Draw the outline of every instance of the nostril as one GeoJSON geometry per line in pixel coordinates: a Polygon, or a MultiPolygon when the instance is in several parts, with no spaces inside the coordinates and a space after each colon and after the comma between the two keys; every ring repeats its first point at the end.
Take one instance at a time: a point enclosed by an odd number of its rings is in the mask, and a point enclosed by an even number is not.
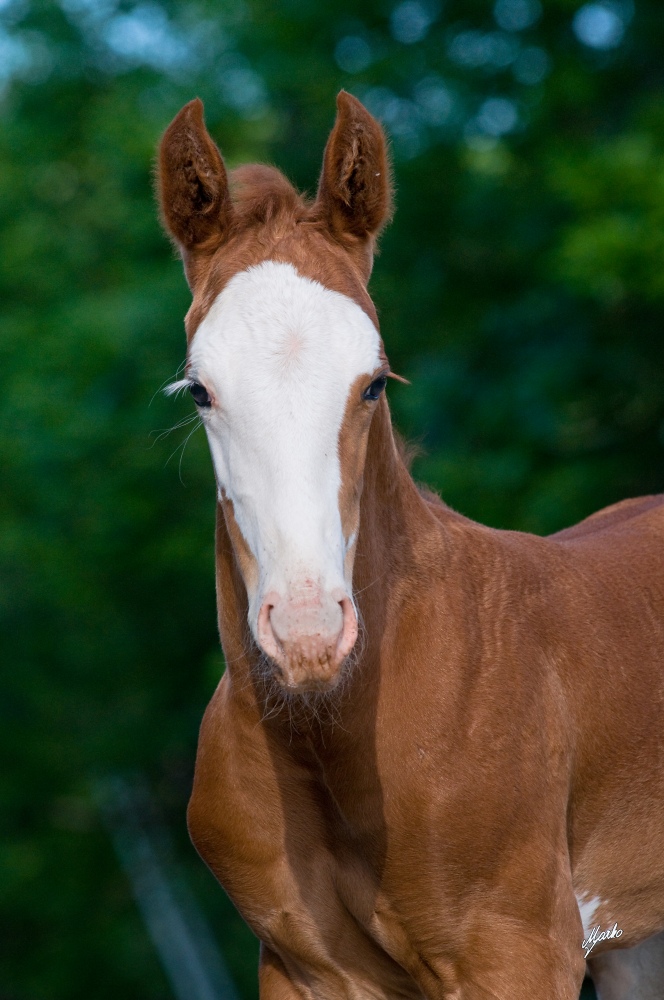
{"type": "Polygon", "coordinates": [[[272,613],[275,607],[275,602],[268,600],[262,604],[258,617],[257,624],[258,639],[261,646],[266,653],[276,659],[278,658],[283,649],[278,633],[274,626],[272,619],[272,613]]]}
{"type": "Polygon", "coordinates": [[[356,642],[358,634],[358,624],[354,606],[352,601],[345,595],[338,603],[341,608],[342,614],[342,628],[338,637],[335,655],[335,659],[340,662],[348,656],[356,642]]]}

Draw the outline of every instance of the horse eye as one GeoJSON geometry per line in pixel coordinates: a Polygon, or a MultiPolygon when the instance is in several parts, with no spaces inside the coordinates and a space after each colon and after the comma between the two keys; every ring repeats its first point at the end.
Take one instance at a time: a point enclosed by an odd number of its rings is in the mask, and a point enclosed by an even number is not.
{"type": "Polygon", "coordinates": [[[206,389],[202,384],[194,382],[189,386],[189,390],[196,404],[201,407],[211,407],[211,399],[206,389]]]}
{"type": "Polygon", "coordinates": [[[386,376],[381,376],[374,380],[362,395],[363,400],[376,401],[386,386],[387,378],[386,376]]]}

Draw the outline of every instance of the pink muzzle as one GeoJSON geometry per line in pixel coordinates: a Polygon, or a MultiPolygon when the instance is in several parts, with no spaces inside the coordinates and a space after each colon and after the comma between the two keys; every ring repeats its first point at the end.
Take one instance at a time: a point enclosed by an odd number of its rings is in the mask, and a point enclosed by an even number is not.
{"type": "Polygon", "coordinates": [[[274,590],[265,595],[258,617],[257,625],[258,641],[262,649],[276,665],[278,681],[286,688],[293,691],[324,690],[333,687],[340,676],[340,668],[356,642],[358,631],[357,619],[353,605],[346,593],[340,589],[328,592],[313,584],[308,583],[284,598],[274,590]]]}

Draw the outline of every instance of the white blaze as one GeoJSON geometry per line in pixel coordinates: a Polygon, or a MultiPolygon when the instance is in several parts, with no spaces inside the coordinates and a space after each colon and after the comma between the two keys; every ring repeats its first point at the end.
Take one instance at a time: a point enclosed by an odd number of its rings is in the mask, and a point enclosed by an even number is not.
{"type": "Polygon", "coordinates": [[[344,556],[349,540],[343,537],[338,501],[341,476],[338,445],[339,435],[351,387],[360,375],[367,375],[367,386],[379,364],[380,338],[374,324],[354,300],[301,276],[290,264],[266,262],[236,275],[221,292],[197,330],[190,349],[190,377],[204,385],[213,398],[213,406],[202,411],[219,487],[233,503],[236,521],[258,565],[260,580],[250,597],[250,622],[254,631],[263,596],[272,590],[288,598],[309,580],[329,592],[341,588],[350,595],[351,582],[344,579],[344,556]]]}

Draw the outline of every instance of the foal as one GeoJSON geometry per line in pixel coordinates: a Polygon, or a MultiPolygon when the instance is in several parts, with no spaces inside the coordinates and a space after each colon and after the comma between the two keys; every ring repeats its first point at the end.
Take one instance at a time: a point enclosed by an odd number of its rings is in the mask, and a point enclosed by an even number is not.
{"type": "Polygon", "coordinates": [[[315,201],[307,201],[272,167],[245,166],[228,177],[220,154],[204,127],[200,100],[186,105],[165,132],[160,153],[160,194],[164,222],[179,247],[194,300],[185,320],[189,347],[185,379],[207,430],[218,488],[216,549],[219,625],[227,669],[203,720],[188,820],[195,845],[261,941],[260,980],[262,1000],[347,1000],[426,997],[453,1000],[576,1000],[587,964],[603,1000],[652,1000],[664,996],[664,565],[664,508],[660,497],[626,501],[548,539],[478,526],[415,487],[395,444],[384,388],[390,372],[367,287],[376,237],[390,212],[390,179],[382,129],[357,100],[342,91],[315,201]]]}

